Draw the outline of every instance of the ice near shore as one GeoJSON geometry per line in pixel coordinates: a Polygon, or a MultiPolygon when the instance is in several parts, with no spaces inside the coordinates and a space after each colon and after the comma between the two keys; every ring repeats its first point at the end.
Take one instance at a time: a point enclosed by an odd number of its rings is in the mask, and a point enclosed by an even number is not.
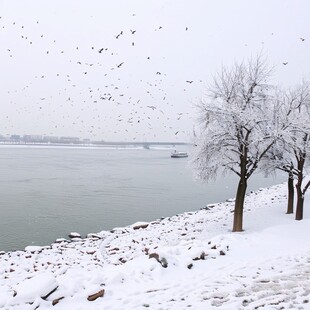
{"type": "Polygon", "coordinates": [[[214,204],[212,208],[206,208],[147,223],[141,222],[129,226],[101,232],[73,242],[60,240],[50,246],[40,247],[29,247],[24,251],[9,252],[0,254],[0,309],[147,309],[243,309],[310,309],[310,243],[308,239],[310,232],[309,193],[305,197],[304,221],[294,221],[294,215],[286,215],[286,183],[252,193],[246,196],[244,219],[244,233],[231,233],[233,201],[214,204]]]}

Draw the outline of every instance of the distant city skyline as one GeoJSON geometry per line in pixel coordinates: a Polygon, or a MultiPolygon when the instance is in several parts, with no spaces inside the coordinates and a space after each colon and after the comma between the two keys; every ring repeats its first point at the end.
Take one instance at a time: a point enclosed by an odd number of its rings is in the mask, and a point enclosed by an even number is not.
{"type": "Polygon", "coordinates": [[[36,135],[27,134],[25,135],[14,134],[10,135],[4,135],[0,133],[0,142],[10,142],[15,143],[13,142],[34,143],[47,143],[80,144],[85,144],[89,143],[90,144],[94,143],[97,144],[102,143],[107,144],[112,143],[112,144],[116,143],[127,144],[125,143],[131,144],[131,143],[135,144],[135,143],[139,144],[148,143],[155,143],[166,144],[164,143],[173,144],[186,144],[186,141],[177,141],[179,142],[171,141],[127,141],[117,140],[113,141],[109,140],[96,140],[88,138],[77,137],[65,136],[58,136],[36,135]]]}

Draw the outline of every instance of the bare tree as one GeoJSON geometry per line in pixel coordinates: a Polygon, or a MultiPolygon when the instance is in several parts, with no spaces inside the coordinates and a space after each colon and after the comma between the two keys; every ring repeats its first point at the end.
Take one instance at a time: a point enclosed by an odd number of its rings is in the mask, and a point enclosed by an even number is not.
{"type": "Polygon", "coordinates": [[[243,231],[243,209],[248,180],[257,169],[259,163],[275,141],[273,101],[270,97],[270,85],[266,84],[271,72],[266,60],[259,56],[245,63],[237,64],[230,69],[224,68],[214,78],[212,85],[208,88],[207,97],[198,104],[199,121],[201,131],[194,148],[192,163],[198,177],[206,181],[216,177],[219,172],[233,172],[239,177],[239,181],[236,194],[234,213],[233,231],[238,232],[243,231]]]}

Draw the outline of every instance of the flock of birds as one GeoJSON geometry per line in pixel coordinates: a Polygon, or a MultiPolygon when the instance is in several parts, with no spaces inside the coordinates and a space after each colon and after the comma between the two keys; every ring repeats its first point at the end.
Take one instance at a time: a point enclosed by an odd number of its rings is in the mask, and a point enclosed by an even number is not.
{"type": "MultiPolygon", "coordinates": [[[[112,134],[125,140],[128,135],[133,140],[161,139],[160,133],[163,133],[172,140],[178,139],[185,140],[192,134],[184,129],[191,121],[192,116],[189,110],[184,110],[176,103],[172,89],[185,92],[193,85],[202,83],[202,79],[178,79],[178,85],[169,85],[169,80],[160,59],[165,59],[165,55],[149,54],[142,55],[133,53],[133,58],[127,57],[128,45],[124,51],[115,44],[111,46],[79,45],[70,42],[63,45],[58,44],[61,38],[51,38],[50,33],[41,33],[40,21],[34,21],[30,28],[37,27],[35,31],[28,31],[26,26],[15,21],[9,22],[0,17],[0,39],[8,27],[11,45],[0,51],[1,55],[12,60],[8,63],[14,67],[14,58],[20,61],[35,61],[36,54],[42,60],[43,66],[38,73],[29,77],[20,88],[7,90],[10,101],[5,104],[15,108],[16,114],[22,117],[27,114],[33,117],[33,123],[48,122],[50,130],[45,135],[58,135],[71,127],[81,136],[98,137],[102,139],[112,134]],[[140,60],[140,66],[148,72],[139,75],[133,66],[136,60],[137,56],[144,58],[140,60]],[[157,65],[162,68],[154,69],[157,65]]],[[[141,44],[141,39],[137,37],[139,29],[128,28],[112,34],[113,40],[120,41],[126,38],[132,49],[141,44]]],[[[6,115],[7,123],[3,130],[9,132],[16,128],[12,116],[6,115]]],[[[159,32],[165,31],[164,26],[156,26],[153,30],[159,32]]],[[[183,31],[190,33],[189,26],[184,26],[183,31]]],[[[287,66],[289,61],[284,61],[282,65],[287,66]]],[[[300,41],[304,42],[306,38],[300,37],[300,41]]],[[[203,91],[202,84],[199,93],[203,91]]]]}
{"type": "MultiPolygon", "coordinates": [[[[19,38],[31,46],[35,52],[50,58],[52,62],[60,56],[68,55],[65,62],[65,67],[60,66],[50,67],[48,58],[44,59],[46,67],[42,67],[42,72],[33,76],[19,89],[11,89],[7,91],[11,100],[5,104],[15,106],[15,113],[21,117],[27,114],[32,114],[34,123],[43,119],[51,123],[50,129],[45,135],[57,135],[69,127],[76,128],[77,135],[93,138],[104,138],[110,134],[118,134],[119,140],[126,140],[129,132],[132,140],[161,140],[157,132],[162,132],[166,134],[166,139],[175,140],[183,133],[181,140],[185,140],[188,133],[183,129],[182,118],[191,118],[188,111],[179,111],[179,107],[170,100],[166,85],[167,74],[160,71],[154,71],[153,75],[146,76],[141,75],[137,84],[132,85],[130,79],[135,73],[125,68],[130,59],[118,61],[114,65],[106,66],[122,58],[121,51],[116,51],[114,47],[78,45],[58,48],[58,38],[50,38],[49,34],[43,33],[36,35],[27,32],[27,27],[14,21],[9,25],[1,23],[2,16],[0,18],[0,26],[3,32],[6,28],[10,28],[11,37],[15,40],[19,38]]],[[[120,40],[127,35],[131,36],[131,46],[135,48],[135,40],[137,29],[122,30],[113,35],[115,40],[120,40]]],[[[20,42],[6,48],[6,54],[12,61],[16,58],[20,57],[19,50],[16,46],[20,46],[20,42]]],[[[4,129],[9,133],[10,128],[16,128],[12,116],[7,116],[8,124],[4,129]]],[[[195,80],[183,80],[183,91],[187,91],[186,84],[191,85],[195,80]]],[[[151,64],[154,57],[150,55],[145,55],[145,61],[151,64]]],[[[157,26],[153,31],[163,31],[163,26],[157,26]]],[[[41,21],[34,21],[39,29],[41,21]]],[[[185,27],[184,32],[190,29],[185,27]]],[[[24,54],[27,48],[23,47],[24,54]]]]}

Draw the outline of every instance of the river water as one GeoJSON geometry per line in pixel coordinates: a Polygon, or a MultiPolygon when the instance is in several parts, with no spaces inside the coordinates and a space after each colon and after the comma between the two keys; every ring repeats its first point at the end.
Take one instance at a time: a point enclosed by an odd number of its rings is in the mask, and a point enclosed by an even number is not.
{"type": "MultiPolygon", "coordinates": [[[[23,249],[28,245],[46,245],[61,237],[67,237],[69,232],[76,231],[84,235],[91,232],[106,230],[131,224],[137,221],[149,221],[187,211],[200,209],[210,203],[222,201],[235,195],[237,179],[233,176],[219,177],[216,181],[206,184],[194,180],[187,158],[175,159],[170,158],[171,149],[116,149],[76,147],[0,146],[0,250],[10,250],[23,249]]],[[[283,175],[267,179],[260,175],[255,175],[250,179],[248,191],[282,182],[286,179],[283,175]]]]}

